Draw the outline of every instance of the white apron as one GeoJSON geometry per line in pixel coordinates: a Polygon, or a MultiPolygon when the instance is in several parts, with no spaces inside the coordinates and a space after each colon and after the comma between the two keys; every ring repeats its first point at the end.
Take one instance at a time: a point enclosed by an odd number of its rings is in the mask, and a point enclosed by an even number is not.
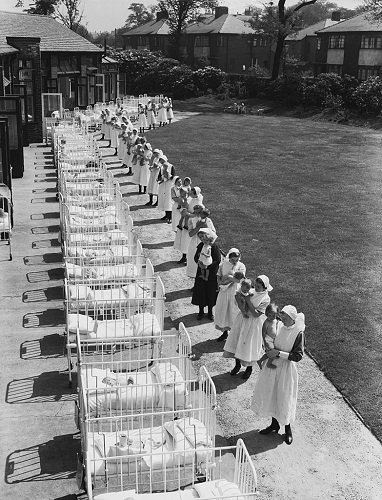
{"type": "Polygon", "coordinates": [[[234,357],[240,360],[243,366],[253,366],[261,356],[262,352],[262,325],[266,318],[264,313],[267,306],[270,302],[270,298],[267,291],[259,292],[255,292],[253,288],[250,292],[255,294],[251,297],[251,302],[255,308],[263,313],[259,317],[255,317],[248,311],[249,318],[245,318],[240,311],[236,316],[224,348],[224,357],[234,357]]]}
{"type": "MultiPolygon", "coordinates": [[[[298,375],[296,363],[291,361],[280,358],[275,358],[272,363],[276,368],[268,368],[266,363],[263,364],[263,368],[259,374],[255,385],[251,407],[256,414],[265,417],[273,417],[277,419],[280,425],[285,425],[289,424],[295,420],[298,388],[298,375]]],[[[301,330],[300,326],[296,324],[290,327],[281,326],[274,341],[275,349],[283,351],[290,352],[293,346],[298,334],[301,330]]]]}

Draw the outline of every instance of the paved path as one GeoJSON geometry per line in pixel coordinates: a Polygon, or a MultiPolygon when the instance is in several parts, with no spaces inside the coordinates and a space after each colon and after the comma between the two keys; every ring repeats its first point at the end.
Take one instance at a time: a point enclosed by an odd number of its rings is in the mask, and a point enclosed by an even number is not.
{"type": "MultiPolygon", "coordinates": [[[[62,266],[58,235],[58,205],[55,198],[55,175],[48,148],[31,147],[25,149],[26,170],[24,178],[14,180],[15,224],[13,236],[13,262],[7,261],[7,247],[0,247],[0,331],[3,348],[0,407],[0,461],[5,474],[0,499],[73,500],[79,498],[75,480],[76,454],[79,449],[78,434],[73,420],[74,392],[68,388],[63,339],[62,266]]],[[[113,157],[108,156],[109,167],[119,180],[125,197],[130,205],[137,231],[144,244],[145,250],[165,282],[168,310],[174,322],[184,321],[191,335],[197,360],[195,365],[205,364],[213,376],[219,395],[221,433],[233,443],[238,437],[243,437],[253,457],[259,476],[260,499],[315,499],[378,500],[382,499],[382,449],[380,443],[371,435],[310,358],[305,357],[299,367],[301,379],[298,419],[294,427],[295,442],[287,447],[280,436],[262,437],[257,432],[266,422],[256,420],[248,406],[256,374],[245,384],[227,375],[231,363],[221,357],[221,346],[215,342],[216,334],[211,323],[198,323],[195,319],[195,309],[190,303],[190,288],[193,282],[184,276],[184,268],[174,263],[180,256],[172,248],[173,233],[168,225],[157,221],[161,214],[155,209],[142,206],[148,199],[143,195],[139,196],[113,157]]],[[[153,147],[162,147],[155,141],[155,134],[149,134],[153,147]]],[[[104,149],[105,156],[111,151],[104,149]]]]}

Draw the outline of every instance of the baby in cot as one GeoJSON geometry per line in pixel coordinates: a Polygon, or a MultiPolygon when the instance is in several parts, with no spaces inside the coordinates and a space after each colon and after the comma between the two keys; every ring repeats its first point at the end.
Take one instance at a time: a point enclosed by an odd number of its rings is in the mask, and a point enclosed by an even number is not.
{"type": "MultiPolygon", "coordinates": [[[[266,352],[272,349],[274,349],[274,340],[277,334],[278,323],[279,321],[277,318],[279,312],[279,308],[274,303],[270,303],[267,307],[265,311],[266,319],[263,324],[262,331],[263,342],[264,348],[266,352]]],[[[273,359],[267,357],[267,354],[265,353],[257,362],[261,370],[264,362],[267,360],[267,367],[273,369],[277,367],[273,363],[273,359]]]]}

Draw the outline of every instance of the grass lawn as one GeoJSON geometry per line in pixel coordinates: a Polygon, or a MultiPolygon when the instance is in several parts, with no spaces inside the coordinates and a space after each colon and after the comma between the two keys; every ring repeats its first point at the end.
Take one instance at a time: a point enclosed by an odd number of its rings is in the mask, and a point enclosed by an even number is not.
{"type": "Polygon", "coordinates": [[[210,208],[222,248],[239,247],[250,276],[267,274],[274,288],[271,297],[279,305],[292,304],[305,313],[307,347],[330,379],[352,403],[378,437],[382,441],[382,332],[382,194],[381,135],[375,131],[298,119],[222,114],[197,115],[149,134],[152,146],[162,148],[180,176],[190,175],[194,183],[203,189],[205,205],[210,208]]]}

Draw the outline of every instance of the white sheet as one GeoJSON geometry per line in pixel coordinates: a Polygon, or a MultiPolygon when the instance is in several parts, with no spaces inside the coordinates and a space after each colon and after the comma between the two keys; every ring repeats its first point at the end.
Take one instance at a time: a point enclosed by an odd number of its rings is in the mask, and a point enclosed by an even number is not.
{"type": "Polygon", "coordinates": [[[3,216],[0,216],[0,232],[8,232],[11,230],[10,225],[10,221],[9,214],[6,212],[5,211],[3,216]]]}
{"type": "Polygon", "coordinates": [[[108,457],[107,465],[109,474],[122,473],[134,473],[137,467],[139,471],[158,470],[176,465],[184,466],[192,464],[196,454],[202,456],[209,452],[205,446],[201,445],[194,448],[189,444],[188,440],[175,441],[169,433],[162,427],[153,427],[134,430],[127,432],[130,445],[126,451],[119,448],[117,433],[96,433],[88,439],[89,445],[88,456],[91,461],[91,474],[104,475],[105,461],[99,459],[108,457]],[[138,453],[145,453],[142,458],[134,459],[134,455],[138,453]],[[167,452],[178,451],[179,453],[171,454],[167,452]]]}
{"type": "MultiPolygon", "coordinates": [[[[147,372],[113,372],[108,369],[96,368],[85,364],[81,370],[81,384],[86,395],[89,411],[97,413],[105,411],[113,413],[113,410],[130,410],[139,411],[160,409],[165,410],[183,409],[187,404],[186,396],[188,395],[187,387],[181,374],[173,364],[168,363],[157,363],[147,372]],[[164,370],[171,374],[178,372],[176,384],[165,383],[156,375],[164,370]]],[[[191,445],[205,444],[208,440],[205,434],[206,430],[204,425],[197,427],[199,421],[180,419],[178,424],[165,429],[176,439],[178,438],[182,440],[187,439],[191,445]]],[[[166,380],[171,379],[168,374],[166,380]]]]}

